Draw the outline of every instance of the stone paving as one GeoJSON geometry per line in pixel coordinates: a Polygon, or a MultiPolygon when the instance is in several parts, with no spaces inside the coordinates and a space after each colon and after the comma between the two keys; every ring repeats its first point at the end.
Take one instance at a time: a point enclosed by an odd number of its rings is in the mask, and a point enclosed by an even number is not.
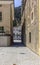
{"type": "Polygon", "coordinates": [[[0,65],[14,65],[12,64],[21,65],[40,65],[40,57],[31,51],[29,48],[25,47],[0,47],[0,65]]]}

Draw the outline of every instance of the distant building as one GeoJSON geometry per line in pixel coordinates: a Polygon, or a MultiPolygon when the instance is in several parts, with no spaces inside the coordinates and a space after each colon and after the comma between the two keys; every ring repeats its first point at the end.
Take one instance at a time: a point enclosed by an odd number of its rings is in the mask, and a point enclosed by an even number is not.
{"type": "MultiPolygon", "coordinates": [[[[26,46],[27,46],[36,53],[40,55],[40,0],[22,0],[22,5],[23,3],[22,8],[22,23],[26,22],[25,23],[25,28],[26,40],[26,46]]],[[[24,40],[25,40],[25,39],[24,38],[24,40]]],[[[25,42],[24,41],[24,43],[25,43],[25,42]]]]}
{"type": "Polygon", "coordinates": [[[22,30],[21,26],[15,26],[17,27],[13,27],[13,42],[21,42],[21,34],[22,36],[21,32],[22,30]]]}

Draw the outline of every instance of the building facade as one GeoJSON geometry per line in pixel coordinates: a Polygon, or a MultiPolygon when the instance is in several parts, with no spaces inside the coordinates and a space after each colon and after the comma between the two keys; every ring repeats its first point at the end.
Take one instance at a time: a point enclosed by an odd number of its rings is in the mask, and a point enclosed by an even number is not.
{"type": "Polygon", "coordinates": [[[12,41],[13,35],[13,27],[14,15],[14,0],[0,0],[0,46],[7,46],[11,45],[13,40],[12,41]]]}
{"type": "Polygon", "coordinates": [[[0,33],[1,31],[6,33],[7,34],[11,34],[12,27],[14,18],[14,5],[13,7],[14,3],[13,2],[15,1],[11,0],[5,0],[7,1],[3,0],[0,0],[0,33]]]}
{"type": "MultiPolygon", "coordinates": [[[[26,0],[26,3],[24,2],[25,3],[25,5],[23,4],[24,5],[24,12],[23,12],[24,13],[24,18],[23,19],[25,19],[24,23],[25,22],[25,32],[26,32],[25,34],[26,34],[26,46],[28,46],[33,51],[39,55],[40,55],[40,0],[26,0]]],[[[23,18],[23,15],[22,15],[23,18]]],[[[24,0],[23,0],[24,1],[24,0]]],[[[24,39],[25,40],[25,39],[24,39]]],[[[24,43],[25,43],[25,42],[24,43]]]]}

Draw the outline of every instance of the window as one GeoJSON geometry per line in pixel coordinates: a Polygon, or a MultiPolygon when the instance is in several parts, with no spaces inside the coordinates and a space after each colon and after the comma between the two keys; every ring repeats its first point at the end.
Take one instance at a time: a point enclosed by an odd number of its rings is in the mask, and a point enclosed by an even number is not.
{"type": "Polygon", "coordinates": [[[0,3],[0,8],[2,6],[0,3]]]}
{"type": "Polygon", "coordinates": [[[29,32],[29,41],[31,44],[31,32],[29,32]]]}
{"type": "Polygon", "coordinates": [[[31,17],[33,21],[33,11],[32,13],[32,16],[31,17]]]}
{"type": "Polygon", "coordinates": [[[4,31],[4,27],[2,27],[4,26],[0,27],[0,33],[3,33],[4,31]]]}
{"type": "Polygon", "coordinates": [[[2,12],[0,12],[0,22],[2,19],[2,12]]]}

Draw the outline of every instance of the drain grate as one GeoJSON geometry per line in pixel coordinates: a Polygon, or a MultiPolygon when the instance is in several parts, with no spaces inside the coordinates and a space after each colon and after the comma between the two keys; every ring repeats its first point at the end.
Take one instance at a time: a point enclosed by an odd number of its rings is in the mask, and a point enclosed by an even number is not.
{"type": "Polygon", "coordinates": [[[19,53],[22,54],[27,54],[25,53],[19,53]]]}
{"type": "Polygon", "coordinates": [[[17,64],[12,64],[15,65],[17,64]]]}

